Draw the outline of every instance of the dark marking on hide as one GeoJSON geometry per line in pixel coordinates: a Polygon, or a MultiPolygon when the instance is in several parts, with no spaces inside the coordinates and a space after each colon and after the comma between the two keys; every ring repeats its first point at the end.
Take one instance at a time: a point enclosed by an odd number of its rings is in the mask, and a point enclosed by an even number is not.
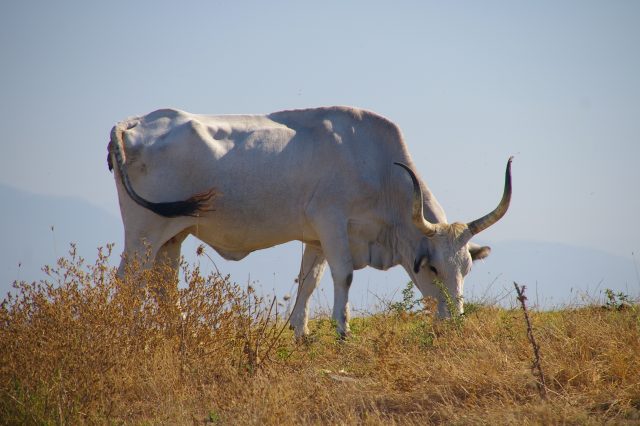
{"type": "Polygon", "coordinates": [[[346,279],[346,286],[349,288],[351,285],[353,278],[353,273],[349,273],[346,279]]]}
{"type": "Polygon", "coordinates": [[[420,241],[417,251],[416,257],[414,263],[414,272],[417,273],[421,270],[419,269],[424,266],[429,260],[429,248],[428,239],[424,236],[420,241]]]}
{"type": "Polygon", "coordinates": [[[107,151],[108,149],[107,159],[107,163],[109,171],[112,172],[113,170],[113,162],[111,153],[112,147],[112,141],[109,141],[107,151]]]}

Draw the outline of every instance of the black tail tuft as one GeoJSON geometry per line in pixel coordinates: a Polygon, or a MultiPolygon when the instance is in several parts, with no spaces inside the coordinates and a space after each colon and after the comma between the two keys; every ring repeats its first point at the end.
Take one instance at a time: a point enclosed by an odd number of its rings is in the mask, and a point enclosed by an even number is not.
{"type": "Polygon", "coordinates": [[[170,218],[182,216],[190,216],[194,217],[199,216],[200,213],[212,211],[209,202],[211,198],[215,196],[215,192],[212,188],[211,190],[197,194],[186,200],[179,201],[154,203],[150,202],[144,206],[159,215],[170,218]]]}

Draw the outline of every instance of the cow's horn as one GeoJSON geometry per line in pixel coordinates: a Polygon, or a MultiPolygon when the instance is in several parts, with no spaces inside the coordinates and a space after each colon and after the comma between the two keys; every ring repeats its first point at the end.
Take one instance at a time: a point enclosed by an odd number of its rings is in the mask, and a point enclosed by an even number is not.
{"type": "Polygon", "coordinates": [[[502,218],[507,211],[510,203],[512,191],[511,176],[511,165],[513,156],[509,158],[506,168],[504,192],[501,200],[498,206],[490,213],[482,217],[467,224],[469,230],[474,235],[488,228],[502,218]]]}
{"type": "Polygon", "coordinates": [[[422,231],[425,235],[430,236],[435,233],[435,226],[425,219],[423,213],[423,197],[419,182],[413,171],[405,164],[398,162],[393,163],[405,169],[411,177],[413,184],[413,194],[412,217],[413,222],[416,227],[422,231]]]}

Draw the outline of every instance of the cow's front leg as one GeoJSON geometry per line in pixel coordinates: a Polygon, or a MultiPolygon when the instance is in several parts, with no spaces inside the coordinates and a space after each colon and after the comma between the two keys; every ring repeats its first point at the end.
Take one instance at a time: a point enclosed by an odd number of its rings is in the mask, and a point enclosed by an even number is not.
{"type": "Polygon", "coordinates": [[[332,268],[332,273],[334,284],[334,302],[332,318],[336,321],[337,331],[342,338],[348,337],[350,334],[350,328],[349,324],[350,318],[350,309],[348,301],[348,295],[353,276],[353,269],[344,268],[344,269],[339,270],[334,274],[332,268]]]}
{"type": "Polygon", "coordinates": [[[353,276],[353,264],[351,256],[347,233],[347,224],[338,217],[333,220],[329,217],[320,217],[314,224],[320,238],[322,249],[330,268],[334,285],[334,295],[333,318],[336,322],[337,326],[337,331],[343,338],[349,335],[350,331],[349,325],[350,313],[348,302],[348,295],[353,276]]]}
{"type": "Polygon", "coordinates": [[[296,299],[291,316],[291,326],[294,330],[294,335],[298,339],[308,335],[309,331],[307,325],[308,321],[310,296],[318,285],[323,274],[326,264],[325,256],[320,248],[306,243],[298,279],[298,290],[296,299]]]}

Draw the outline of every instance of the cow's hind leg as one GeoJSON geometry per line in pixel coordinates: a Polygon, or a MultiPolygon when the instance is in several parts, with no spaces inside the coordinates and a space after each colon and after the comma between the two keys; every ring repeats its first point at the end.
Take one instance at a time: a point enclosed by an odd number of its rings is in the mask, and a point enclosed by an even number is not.
{"type": "MultiPolygon", "coordinates": [[[[125,249],[123,253],[118,271],[118,276],[124,278],[129,268],[134,268],[131,272],[136,273],[162,265],[162,269],[167,270],[166,276],[175,279],[179,267],[180,246],[189,233],[186,229],[172,234],[163,235],[150,232],[125,232],[125,249]]],[[[145,286],[147,282],[140,282],[139,286],[145,286]]]]}
{"type": "Polygon", "coordinates": [[[160,295],[165,296],[167,287],[177,285],[180,262],[180,250],[183,242],[190,233],[185,230],[166,241],[160,248],[155,256],[153,266],[157,274],[160,281],[157,291],[160,295]]]}
{"type": "MultiPolygon", "coordinates": [[[[155,256],[161,245],[153,240],[143,237],[131,238],[125,234],[125,248],[121,257],[121,261],[118,270],[118,276],[123,279],[130,273],[143,271],[151,268],[154,262],[155,256]]],[[[144,286],[144,283],[140,283],[140,286],[144,286]]]]}
{"type": "Polygon", "coordinates": [[[298,288],[297,295],[290,321],[296,338],[301,338],[308,335],[309,331],[307,326],[308,320],[310,296],[318,285],[326,267],[326,260],[321,248],[306,243],[298,279],[298,288]]]}

